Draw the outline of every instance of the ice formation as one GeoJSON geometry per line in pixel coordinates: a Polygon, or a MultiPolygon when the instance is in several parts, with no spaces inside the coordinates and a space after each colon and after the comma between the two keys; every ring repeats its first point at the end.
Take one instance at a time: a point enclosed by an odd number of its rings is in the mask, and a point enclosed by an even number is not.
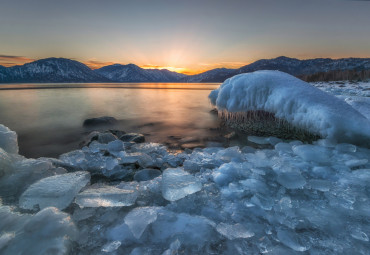
{"type": "Polygon", "coordinates": [[[370,149],[361,146],[324,139],[308,144],[298,141],[281,140],[275,137],[248,137],[248,141],[265,149],[258,149],[247,146],[241,148],[236,146],[227,148],[217,147],[189,150],[174,155],[162,144],[115,141],[94,141],[81,149],[64,154],[58,158],[26,159],[16,153],[17,144],[13,132],[3,128],[6,132],[0,135],[1,141],[14,141],[0,144],[0,254],[167,254],[352,254],[368,255],[370,248],[370,149]]]}
{"type": "Polygon", "coordinates": [[[194,177],[185,171],[179,168],[175,169],[171,168],[167,169],[163,172],[162,185],[162,193],[164,198],[170,201],[175,201],[185,197],[186,196],[192,194],[201,190],[202,186],[200,182],[194,177]]]}
{"type": "Polygon", "coordinates": [[[63,174],[45,178],[31,185],[21,196],[19,200],[20,207],[24,209],[34,210],[43,209],[50,206],[55,207],[59,209],[64,209],[69,206],[69,205],[77,194],[90,180],[90,173],[81,171],[77,172],[63,174]]]}
{"type": "MultiPolygon", "coordinates": [[[[236,123],[245,121],[249,118],[256,117],[274,120],[276,124],[286,121],[294,127],[323,137],[341,142],[347,142],[362,145],[370,146],[370,129],[365,127],[370,127],[370,121],[343,100],[324,92],[319,89],[288,74],[277,71],[259,71],[251,73],[241,74],[228,79],[221,85],[219,89],[212,91],[209,97],[211,101],[218,109],[220,113],[228,117],[235,119],[236,123]]],[[[264,126],[260,129],[267,129],[271,124],[264,126]]]]}
{"type": "Polygon", "coordinates": [[[5,206],[0,206],[0,227],[1,231],[0,236],[0,253],[4,255],[23,254],[29,254],[33,255],[40,254],[67,254],[71,246],[71,241],[75,240],[77,236],[77,232],[74,224],[71,218],[67,213],[61,212],[57,209],[52,207],[46,208],[34,215],[16,213],[11,207],[5,206]]]}
{"type": "Polygon", "coordinates": [[[76,199],[76,203],[81,207],[115,207],[130,206],[134,204],[138,195],[136,189],[122,189],[114,187],[106,186],[94,188],[87,189],[77,195],[76,199]]]}

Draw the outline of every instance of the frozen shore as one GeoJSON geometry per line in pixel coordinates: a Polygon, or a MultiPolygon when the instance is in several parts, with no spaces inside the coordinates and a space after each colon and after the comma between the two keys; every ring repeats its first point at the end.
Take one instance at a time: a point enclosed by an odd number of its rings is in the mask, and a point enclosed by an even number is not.
{"type": "MultiPolygon", "coordinates": [[[[110,141],[94,141],[81,149],[66,153],[57,158],[28,159],[18,154],[17,134],[0,124],[0,254],[262,254],[369,254],[370,216],[370,149],[349,143],[339,143],[329,139],[321,139],[310,144],[271,137],[248,136],[248,141],[259,145],[270,145],[271,149],[258,149],[250,147],[214,147],[187,149],[180,153],[172,153],[162,144],[126,142],[118,139],[110,141]]],[[[364,102],[351,98],[352,102],[364,102]]]]}

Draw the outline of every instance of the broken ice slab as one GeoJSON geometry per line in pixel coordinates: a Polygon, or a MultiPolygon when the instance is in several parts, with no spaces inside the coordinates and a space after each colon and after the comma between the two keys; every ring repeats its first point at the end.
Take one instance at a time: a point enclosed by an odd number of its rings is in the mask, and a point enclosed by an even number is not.
{"type": "Polygon", "coordinates": [[[326,163],[330,161],[331,153],[329,149],[319,146],[311,145],[305,144],[307,145],[303,145],[293,146],[293,150],[296,155],[300,156],[303,160],[308,161],[310,161],[320,163],[326,163]]]}
{"type": "Polygon", "coordinates": [[[31,255],[42,254],[68,254],[71,241],[76,238],[76,229],[72,221],[70,216],[66,213],[61,212],[57,209],[52,207],[46,208],[34,215],[16,213],[12,211],[11,207],[4,206],[0,206],[0,228],[2,233],[0,235],[0,254],[4,255],[23,254],[31,255]]]}
{"type": "Polygon", "coordinates": [[[143,169],[136,172],[134,176],[134,180],[139,182],[144,181],[148,181],[153,179],[161,175],[161,171],[160,170],[147,168],[148,169],[143,169]]]}
{"type": "Polygon", "coordinates": [[[261,145],[265,145],[270,144],[269,139],[268,137],[251,136],[250,136],[248,136],[247,140],[253,143],[261,145]]]}
{"type": "Polygon", "coordinates": [[[368,163],[368,159],[351,159],[353,160],[349,160],[345,162],[345,165],[349,167],[349,168],[353,168],[362,166],[367,164],[368,163]]]}
{"type": "Polygon", "coordinates": [[[277,236],[278,238],[283,244],[292,249],[299,252],[307,251],[310,247],[308,240],[305,240],[304,236],[291,230],[286,230],[278,228],[277,232],[277,236]]]}
{"type": "Polygon", "coordinates": [[[254,233],[246,228],[246,227],[238,223],[233,225],[224,223],[221,223],[217,225],[216,229],[219,233],[227,238],[227,239],[232,240],[239,238],[249,238],[255,235],[254,234],[254,233]]]}
{"type": "Polygon", "coordinates": [[[188,173],[181,168],[169,168],[163,172],[162,177],[162,194],[165,199],[171,201],[175,201],[185,197],[188,195],[192,194],[201,190],[202,186],[201,182],[192,175],[188,173]]]}
{"type": "Polygon", "coordinates": [[[21,196],[19,202],[20,207],[24,209],[35,210],[41,209],[52,206],[57,208],[61,210],[69,206],[73,199],[76,195],[90,180],[90,174],[84,171],[76,172],[58,175],[45,178],[31,185],[21,196]]]}
{"type": "Polygon", "coordinates": [[[278,183],[279,183],[286,188],[291,189],[299,189],[303,187],[306,183],[306,181],[304,177],[300,174],[299,170],[289,170],[291,171],[283,172],[279,173],[277,179],[278,183]]]}
{"type": "Polygon", "coordinates": [[[126,165],[127,164],[138,164],[142,167],[145,168],[153,165],[154,163],[153,159],[148,155],[149,154],[138,152],[134,152],[136,153],[121,153],[119,163],[122,164],[126,165]]]}
{"type": "Polygon", "coordinates": [[[106,253],[110,253],[115,251],[121,246],[121,242],[119,241],[111,241],[113,242],[109,242],[102,247],[101,251],[106,253]]]}
{"type": "Polygon", "coordinates": [[[18,146],[17,136],[16,132],[12,131],[7,127],[3,125],[0,124],[0,148],[1,148],[7,152],[10,153],[17,154],[19,149],[18,146]]]}
{"type": "Polygon", "coordinates": [[[139,240],[141,236],[147,227],[147,226],[153,222],[157,219],[157,214],[161,207],[137,207],[132,210],[128,213],[124,219],[125,224],[129,227],[133,235],[139,240]]]}
{"type": "Polygon", "coordinates": [[[130,206],[134,204],[138,196],[138,191],[133,188],[119,188],[111,186],[96,187],[98,188],[91,187],[85,190],[76,196],[75,202],[82,208],[85,207],[113,207],[130,206]]]}

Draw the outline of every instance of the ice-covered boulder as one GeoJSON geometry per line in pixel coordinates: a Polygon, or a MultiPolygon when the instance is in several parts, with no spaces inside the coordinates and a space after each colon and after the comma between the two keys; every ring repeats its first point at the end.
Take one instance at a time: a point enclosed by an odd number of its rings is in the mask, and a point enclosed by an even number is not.
{"type": "Polygon", "coordinates": [[[216,90],[212,91],[209,97],[212,103],[217,106],[219,112],[224,113],[227,118],[231,118],[237,122],[242,122],[251,117],[257,115],[261,118],[265,118],[275,119],[277,124],[282,121],[289,123],[293,127],[327,138],[341,142],[346,142],[370,146],[370,121],[344,101],[318,89],[309,84],[290,75],[279,71],[258,71],[252,73],[240,74],[228,79],[216,90]]]}
{"type": "Polygon", "coordinates": [[[7,127],[3,125],[0,124],[0,148],[1,148],[7,152],[17,154],[19,149],[18,146],[17,136],[16,132],[12,131],[7,127]]]}
{"type": "Polygon", "coordinates": [[[30,210],[41,209],[52,206],[62,210],[69,206],[69,205],[77,194],[90,180],[90,173],[83,171],[79,171],[81,172],[76,172],[59,175],[54,176],[42,179],[39,181],[31,185],[20,197],[19,204],[21,208],[30,210]]]}

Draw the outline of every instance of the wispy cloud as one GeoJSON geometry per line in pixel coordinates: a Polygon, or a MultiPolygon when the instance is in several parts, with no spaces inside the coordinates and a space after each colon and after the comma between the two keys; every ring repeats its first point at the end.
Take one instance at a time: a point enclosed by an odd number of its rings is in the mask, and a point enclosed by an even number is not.
{"type": "Polygon", "coordinates": [[[2,65],[7,67],[17,65],[21,65],[30,62],[34,61],[35,59],[30,58],[22,56],[17,56],[0,54],[0,65],[2,65]]]}
{"type": "Polygon", "coordinates": [[[89,60],[84,62],[83,63],[92,69],[96,69],[106,66],[110,65],[115,64],[114,62],[104,61],[93,60],[89,60]]]}
{"type": "Polygon", "coordinates": [[[209,68],[216,68],[220,67],[231,68],[237,68],[250,64],[249,62],[218,62],[216,63],[198,63],[198,65],[203,66],[209,68]]]}

